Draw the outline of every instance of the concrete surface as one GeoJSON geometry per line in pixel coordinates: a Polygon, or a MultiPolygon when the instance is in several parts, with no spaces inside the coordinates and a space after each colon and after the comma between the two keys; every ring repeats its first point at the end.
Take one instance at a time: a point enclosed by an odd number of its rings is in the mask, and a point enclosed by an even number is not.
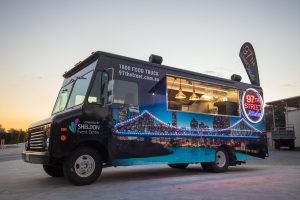
{"type": "MultiPolygon", "coordinates": [[[[25,148],[25,144],[23,143],[19,143],[21,144],[4,145],[3,149],[0,149],[0,163],[4,161],[14,160],[18,160],[21,159],[21,153],[24,149],[25,148]]],[[[1,163],[0,165],[1,167],[1,163]]],[[[0,173],[1,175],[1,171],[0,173]]]]}
{"type": "MultiPolygon", "coordinates": [[[[132,166],[128,167],[108,168],[104,169],[101,176],[94,184],[87,186],[73,186],[68,181],[63,178],[52,178],[43,173],[41,165],[28,164],[19,159],[0,159],[0,199],[3,200],[23,199],[21,200],[50,199],[84,199],[88,200],[93,199],[120,199],[124,200],[128,199],[153,199],[157,200],[162,199],[191,199],[196,200],[203,199],[207,200],[212,199],[262,199],[266,200],[285,199],[291,199],[295,200],[300,198],[300,150],[295,151],[283,150],[270,152],[270,157],[265,160],[253,160],[244,165],[230,168],[228,172],[222,174],[208,173],[203,171],[199,165],[191,165],[185,170],[180,170],[172,169],[165,165],[132,166]]],[[[20,153],[23,148],[19,147],[14,149],[14,153],[20,153]]],[[[4,152],[0,150],[0,157],[4,156],[4,152]]],[[[12,155],[13,152],[7,153],[5,155],[12,155]]]]}

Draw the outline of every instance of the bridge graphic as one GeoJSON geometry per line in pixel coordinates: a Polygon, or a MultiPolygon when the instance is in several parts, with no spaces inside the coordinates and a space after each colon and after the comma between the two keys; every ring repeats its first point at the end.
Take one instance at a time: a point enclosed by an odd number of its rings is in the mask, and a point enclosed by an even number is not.
{"type": "Polygon", "coordinates": [[[250,124],[243,118],[239,120],[235,123],[229,127],[220,129],[207,128],[203,129],[198,128],[194,129],[188,128],[182,128],[170,125],[164,122],[149,112],[150,111],[145,110],[140,114],[130,119],[117,123],[114,127],[114,131],[117,136],[125,136],[148,137],[185,137],[208,138],[230,138],[228,139],[241,138],[255,139],[259,138],[262,132],[254,127],[250,124]]]}

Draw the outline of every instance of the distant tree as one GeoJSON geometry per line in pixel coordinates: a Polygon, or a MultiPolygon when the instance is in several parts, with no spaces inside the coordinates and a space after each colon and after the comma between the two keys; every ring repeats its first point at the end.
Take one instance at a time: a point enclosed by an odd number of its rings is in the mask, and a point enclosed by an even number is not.
{"type": "Polygon", "coordinates": [[[13,144],[22,143],[26,141],[27,139],[27,133],[21,129],[17,130],[17,129],[12,128],[10,129],[6,132],[3,135],[4,140],[5,138],[5,143],[8,144],[13,144]]]}
{"type": "Polygon", "coordinates": [[[4,129],[0,123],[0,140],[3,139],[4,139],[5,127],[4,129]]]}
{"type": "Polygon", "coordinates": [[[266,130],[268,131],[272,130],[274,125],[273,122],[273,110],[271,106],[267,106],[266,108],[265,106],[265,116],[266,126],[266,130]]]}
{"type": "Polygon", "coordinates": [[[5,132],[5,128],[0,124],[0,133],[4,133],[5,132]]]}
{"type": "Polygon", "coordinates": [[[285,116],[286,109],[285,106],[281,105],[280,106],[276,106],[274,107],[275,115],[275,121],[276,127],[284,127],[286,123],[285,116]]]}
{"type": "Polygon", "coordinates": [[[18,143],[21,143],[26,142],[27,138],[27,132],[21,129],[19,129],[18,133],[19,131],[18,143]]]}
{"type": "Polygon", "coordinates": [[[7,136],[6,139],[6,143],[9,144],[16,144],[18,139],[18,133],[16,129],[12,128],[10,128],[5,135],[7,136]]]}

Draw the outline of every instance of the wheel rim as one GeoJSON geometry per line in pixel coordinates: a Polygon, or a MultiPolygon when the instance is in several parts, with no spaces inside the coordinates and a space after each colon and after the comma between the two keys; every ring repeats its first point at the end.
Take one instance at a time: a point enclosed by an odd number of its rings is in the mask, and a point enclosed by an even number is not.
{"type": "Polygon", "coordinates": [[[95,161],[93,157],[89,155],[80,155],[82,156],[78,157],[76,161],[75,160],[74,168],[77,175],[81,177],[88,177],[94,172],[95,168],[95,161]]]}
{"type": "Polygon", "coordinates": [[[225,166],[226,162],[226,156],[224,152],[220,151],[219,150],[216,154],[216,165],[221,168],[225,166]]]}

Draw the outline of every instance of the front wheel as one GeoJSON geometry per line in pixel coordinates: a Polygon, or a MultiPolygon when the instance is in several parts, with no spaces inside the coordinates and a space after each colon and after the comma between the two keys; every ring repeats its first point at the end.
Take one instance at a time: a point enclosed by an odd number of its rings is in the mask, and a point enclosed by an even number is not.
{"type": "Polygon", "coordinates": [[[53,177],[63,177],[64,175],[63,171],[62,166],[47,165],[43,165],[43,168],[45,172],[49,175],[53,177]]]}
{"type": "Polygon", "coordinates": [[[229,163],[229,157],[226,149],[222,147],[221,147],[216,150],[215,158],[215,162],[207,162],[201,163],[202,167],[205,171],[218,172],[216,173],[224,172],[228,169],[229,163]]]}
{"type": "Polygon", "coordinates": [[[275,141],[275,145],[274,143],[275,149],[279,150],[280,148],[280,143],[277,141],[275,141]]]}
{"type": "Polygon", "coordinates": [[[97,179],[100,175],[102,171],[102,159],[98,151],[92,148],[88,147],[80,147],[73,152],[64,162],[63,167],[64,173],[68,180],[72,183],[76,185],[85,185],[90,184],[97,180],[97,179]]]}
{"type": "Polygon", "coordinates": [[[179,169],[184,169],[190,164],[186,163],[180,163],[176,164],[169,164],[168,163],[169,167],[179,169]]]}

